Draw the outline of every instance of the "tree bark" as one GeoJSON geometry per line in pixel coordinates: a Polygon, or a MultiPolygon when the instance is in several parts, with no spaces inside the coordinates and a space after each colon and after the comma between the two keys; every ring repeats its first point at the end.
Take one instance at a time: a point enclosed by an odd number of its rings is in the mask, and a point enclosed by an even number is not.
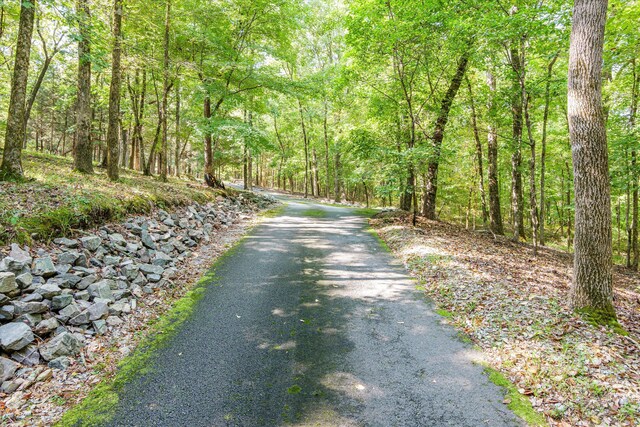
{"type": "MultiPolygon", "coordinates": [[[[204,138],[204,155],[205,165],[204,169],[205,175],[209,174],[209,175],[213,176],[214,172],[213,161],[212,138],[211,134],[209,130],[209,123],[206,123],[206,132],[204,138]]],[[[211,105],[211,99],[208,93],[204,98],[203,113],[204,117],[207,122],[209,122],[212,116],[211,105]]]]}
{"type": "Polygon", "coordinates": [[[2,164],[0,168],[0,180],[20,180],[24,177],[21,159],[22,148],[25,136],[26,104],[26,95],[29,67],[29,61],[35,14],[36,0],[21,2],[18,36],[15,51],[15,59],[13,72],[10,98],[6,129],[2,164]]]}
{"type": "Polygon", "coordinates": [[[511,183],[511,211],[513,230],[513,240],[518,242],[521,238],[525,238],[524,227],[524,217],[522,183],[522,173],[521,169],[522,161],[522,155],[521,151],[523,127],[523,105],[522,92],[520,83],[523,70],[520,53],[518,47],[514,43],[511,47],[509,57],[513,72],[511,107],[513,120],[512,129],[511,183]]]}
{"type": "Polygon", "coordinates": [[[488,218],[484,178],[483,156],[482,145],[479,134],[479,131],[477,123],[477,117],[471,84],[468,78],[466,80],[468,90],[471,109],[471,113],[472,125],[476,150],[477,171],[479,180],[478,183],[479,191],[481,198],[481,203],[483,223],[486,225],[488,218]]]}
{"type": "Polygon", "coordinates": [[[79,33],[78,50],[78,70],[76,116],[76,144],[74,154],[74,169],[80,172],[89,174],[93,173],[93,164],[92,159],[93,145],[91,139],[91,57],[90,20],[91,18],[88,0],[78,0],[76,6],[76,11],[78,18],[79,33]]]}
{"type": "MultiPolygon", "coordinates": [[[[631,172],[632,194],[631,232],[631,243],[630,247],[631,257],[629,265],[634,271],[638,270],[639,261],[638,228],[639,183],[637,157],[637,141],[633,142],[631,150],[631,172]]],[[[637,62],[635,57],[632,62],[632,76],[633,80],[632,85],[631,104],[629,120],[629,126],[631,133],[635,130],[639,96],[640,76],[637,71],[637,62]]]]}
{"type": "Polygon", "coordinates": [[[160,164],[160,181],[167,182],[168,167],[168,132],[167,119],[168,103],[169,81],[169,36],[170,28],[171,6],[171,0],[167,0],[166,3],[165,26],[164,31],[164,47],[163,70],[163,90],[162,109],[161,113],[162,117],[162,142],[160,164]]]}
{"type": "Polygon", "coordinates": [[[573,160],[575,201],[574,274],[570,297],[571,304],[574,309],[596,311],[600,320],[616,317],[612,301],[613,297],[612,278],[612,238],[607,138],[602,100],[602,69],[604,34],[608,0],[575,0],[571,35],[568,78],[568,117],[573,160]]]}
{"type": "Polygon", "coordinates": [[[112,70],[110,86],[108,127],[107,132],[107,175],[111,181],[115,181],[119,179],[119,156],[118,129],[120,113],[120,96],[121,74],[121,30],[123,10],[122,4],[122,0],[114,0],[113,15],[113,39],[112,62],[112,70]]]}
{"type": "Polygon", "coordinates": [[[309,180],[309,154],[308,139],[303,110],[302,104],[300,100],[298,100],[299,111],[304,145],[305,163],[304,188],[304,198],[308,198],[309,180]]]}
{"type": "Polygon", "coordinates": [[[543,117],[543,126],[541,144],[540,169],[540,209],[539,216],[540,220],[539,229],[539,240],[541,245],[545,246],[545,222],[546,218],[545,199],[545,186],[546,164],[547,131],[550,105],[550,89],[553,67],[559,56],[559,52],[557,52],[552,59],[547,68],[547,77],[545,85],[545,103],[543,117]]]}
{"type": "Polygon", "coordinates": [[[494,96],[497,90],[495,77],[491,71],[487,71],[487,82],[490,92],[490,99],[488,107],[490,120],[488,128],[488,153],[487,151],[488,168],[489,213],[490,229],[495,235],[503,235],[504,231],[501,210],[499,186],[498,161],[498,140],[497,127],[493,121],[493,115],[495,108],[494,96]]]}
{"type": "Polygon", "coordinates": [[[427,219],[436,220],[437,176],[438,172],[441,148],[444,136],[444,132],[448,121],[450,109],[464,77],[468,63],[468,54],[466,51],[461,57],[458,63],[456,71],[452,79],[447,92],[444,97],[441,103],[440,111],[436,120],[434,133],[432,140],[432,146],[434,150],[431,161],[429,161],[427,173],[427,180],[425,183],[425,191],[423,203],[423,213],[427,219]]]}

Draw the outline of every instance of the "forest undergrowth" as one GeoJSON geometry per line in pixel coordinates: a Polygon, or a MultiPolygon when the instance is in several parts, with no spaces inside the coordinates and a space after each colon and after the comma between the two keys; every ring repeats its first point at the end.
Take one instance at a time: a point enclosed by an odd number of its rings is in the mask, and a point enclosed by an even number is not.
{"type": "Polygon", "coordinates": [[[605,425],[636,426],[640,421],[640,275],[618,266],[614,273],[615,295],[614,303],[622,330],[594,325],[570,310],[567,299],[572,273],[572,257],[568,254],[543,247],[535,258],[532,253],[532,247],[489,234],[470,231],[452,224],[420,219],[417,227],[411,227],[409,214],[397,212],[379,214],[370,223],[396,255],[400,257],[448,322],[471,339],[481,350],[486,363],[505,374],[515,385],[522,395],[528,396],[534,408],[543,414],[552,426],[592,426],[605,425]]]}

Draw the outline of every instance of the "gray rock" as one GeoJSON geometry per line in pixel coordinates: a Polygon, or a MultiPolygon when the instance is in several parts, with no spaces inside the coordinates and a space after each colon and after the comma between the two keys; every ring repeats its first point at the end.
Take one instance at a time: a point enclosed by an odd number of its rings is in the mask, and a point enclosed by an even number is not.
{"type": "Polygon", "coordinates": [[[107,325],[105,320],[100,319],[100,320],[93,321],[92,323],[94,330],[97,335],[101,335],[105,333],[107,329],[107,325]]]}
{"type": "Polygon", "coordinates": [[[58,273],[50,257],[46,257],[38,258],[34,261],[33,274],[37,276],[41,276],[47,278],[54,276],[58,273]]]}
{"type": "Polygon", "coordinates": [[[55,331],[60,325],[57,319],[53,318],[49,318],[41,321],[36,326],[34,330],[39,335],[47,335],[55,331]]]}
{"type": "Polygon", "coordinates": [[[155,274],[147,274],[147,276],[146,276],[149,282],[154,283],[155,283],[159,282],[162,278],[162,276],[155,274]]]}
{"type": "Polygon", "coordinates": [[[33,333],[30,328],[26,324],[19,322],[13,322],[0,326],[0,345],[4,350],[11,351],[16,351],[25,347],[29,344],[34,341],[35,338],[33,333]]]}
{"type": "Polygon", "coordinates": [[[0,357],[0,382],[4,382],[13,377],[18,367],[18,364],[9,359],[4,357],[0,357]]]}
{"type": "Polygon", "coordinates": [[[34,292],[34,293],[26,295],[19,301],[26,302],[39,302],[43,301],[44,297],[40,294],[34,292]]]}
{"type": "Polygon", "coordinates": [[[74,274],[62,274],[49,280],[47,283],[52,283],[57,285],[62,288],[68,288],[75,287],[82,279],[81,277],[74,274]]]}
{"type": "Polygon", "coordinates": [[[49,306],[46,302],[42,301],[39,302],[35,301],[29,302],[17,301],[13,301],[12,304],[15,308],[14,313],[15,316],[20,316],[24,314],[36,314],[43,313],[49,310],[49,306]]]}
{"type": "Polygon", "coordinates": [[[81,290],[87,289],[91,284],[95,283],[98,279],[97,275],[92,274],[80,279],[82,280],[75,285],[76,289],[81,290]]]}
{"type": "Polygon", "coordinates": [[[52,310],[60,310],[64,308],[73,302],[73,296],[70,294],[62,294],[56,296],[52,298],[51,307],[52,310]]]}
{"type": "Polygon", "coordinates": [[[0,294],[0,305],[2,305],[6,303],[10,299],[4,294],[0,294]]]}
{"type": "Polygon", "coordinates": [[[123,324],[123,320],[116,316],[109,316],[106,320],[107,325],[112,326],[118,326],[123,324]]]}
{"type": "Polygon", "coordinates": [[[55,266],[57,273],[62,275],[67,273],[71,270],[72,266],[71,264],[60,264],[55,266]]]}
{"type": "Polygon", "coordinates": [[[170,256],[161,251],[156,253],[153,262],[154,265],[161,266],[165,266],[173,263],[174,261],[173,257],[170,256]]]}
{"type": "Polygon", "coordinates": [[[109,314],[110,310],[106,303],[102,302],[96,302],[87,309],[89,316],[89,320],[94,321],[101,319],[105,317],[109,314]]]}
{"type": "Polygon", "coordinates": [[[60,310],[59,315],[56,317],[63,322],[67,322],[70,318],[77,316],[81,311],[77,304],[73,303],[72,303],[60,310]]]}
{"type": "Polygon", "coordinates": [[[10,394],[17,390],[22,383],[22,380],[17,380],[15,381],[6,381],[2,382],[1,388],[2,392],[7,393],[5,394],[10,394]]]}
{"type": "Polygon", "coordinates": [[[54,239],[54,243],[70,248],[77,248],[79,243],[78,240],[65,238],[56,238],[58,239],[54,239]]]}
{"type": "Polygon", "coordinates": [[[84,290],[83,291],[77,292],[76,292],[74,296],[76,300],[83,301],[89,301],[90,297],[88,291],[84,290]]]}
{"type": "Polygon", "coordinates": [[[52,360],[62,356],[74,356],[79,353],[83,345],[82,341],[74,335],[68,332],[64,332],[59,335],[55,336],[52,340],[40,347],[40,353],[43,359],[47,361],[52,361],[52,360]]]}
{"type": "Polygon", "coordinates": [[[84,310],[77,315],[69,319],[68,322],[69,324],[77,326],[82,325],[89,324],[90,322],[90,316],[88,311],[84,310]]]}
{"type": "Polygon", "coordinates": [[[29,252],[20,248],[20,246],[14,243],[15,244],[11,244],[11,249],[9,254],[9,258],[10,257],[19,262],[23,263],[27,265],[31,264],[33,260],[29,252]]]}
{"type": "Polygon", "coordinates": [[[74,266],[81,267],[88,267],[88,260],[87,255],[83,254],[85,253],[80,253],[74,264],[74,266]]]}
{"type": "Polygon", "coordinates": [[[20,316],[15,319],[16,322],[20,322],[24,323],[30,327],[32,329],[39,323],[42,321],[42,315],[40,314],[36,314],[28,313],[20,316]]]}
{"type": "Polygon", "coordinates": [[[60,254],[59,254],[57,258],[57,262],[61,264],[69,264],[73,265],[78,259],[80,255],[76,252],[64,252],[60,254]]]}
{"type": "Polygon", "coordinates": [[[126,247],[127,243],[123,236],[121,234],[117,233],[112,233],[114,234],[109,234],[109,239],[113,244],[117,246],[126,247]]]}
{"type": "Polygon", "coordinates": [[[0,307],[0,320],[11,320],[14,318],[15,312],[15,307],[12,305],[7,305],[0,307]]]}
{"type": "Polygon", "coordinates": [[[31,367],[40,364],[40,355],[37,347],[35,344],[31,344],[19,351],[12,353],[11,358],[17,362],[23,365],[31,367]]]}
{"type": "Polygon", "coordinates": [[[147,275],[147,276],[153,274],[158,275],[162,275],[164,271],[164,268],[160,266],[151,264],[142,264],[139,266],[141,271],[147,275]]]}
{"type": "Polygon", "coordinates": [[[115,303],[110,306],[109,309],[109,313],[113,315],[118,315],[127,314],[131,312],[131,308],[129,304],[126,302],[118,302],[120,303],[115,303]]]}
{"type": "Polygon", "coordinates": [[[55,284],[53,284],[47,283],[47,284],[40,286],[37,290],[36,288],[36,293],[40,294],[41,295],[45,298],[47,299],[51,299],[56,296],[60,295],[62,292],[61,288],[55,284]]]}
{"type": "Polygon", "coordinates": [[[125,276],[127,280],[131,281],[135,279],[137,276],[139,272],[139,267],[132,263],[124,265],[121,269],[121,273],[125,276]]]}
{"type": "Polygon", "coordinates": [[[122,258],[118,256],[111,256],[107,255],[109,256],[105,256],[103,261],[105,265],[110,266],[118,265],[120,262],[122,258]]]}
{"type": "Polygon", "coordinates": [[[91,284],[87,289],[91,297],[98,298],[113,299],[112,286],[117,287],[114,281],[109,279],[105,279],[98,282],[91,284]]]}
{"type": "Polygon", "coordinates": [[[148,232],[144,231],[141,234],[141,241],[144,246],[150,249],[155,250],[156,246],[155,242],[152,237],[148,232]]]}
{"type": "Polygon", "coordinates": [[[95,251],[101,245],[102,241],[102,239],[98,236],[94,235],[90,235],[90,236],[83,237],[79,240],[81,241],[84,248],[89,250],[91,251],[95,251]]]}
{"type": "Polygon", "coordinates": [[[113,292],[114,299],[117,301],[123,299],[123,298],[127,298],[131,296],[131,291],[128,289],[121,289],[113,292]]]}
{"type": "Polygon", "coordinates": [[[23,289],[29,287],[33,282],[33,277],[31,273],[25,273],[21,274],[16,277],[16,281],[19,287],[23,289]]]}
{"type": "Polygon", "coordinates": [[[8,272],[0,272],[0,293],[11,293],[17,290],[18,286],[16,282],[16,277],[14,273],[8,272]]]}
{"type": "Polygon", "coordinates": [[[60,356],[48,362],[48,367],[55,369],[61,370],[65,370],[69,367],[71,362],[69,358],[65,356],[60,356]]]}

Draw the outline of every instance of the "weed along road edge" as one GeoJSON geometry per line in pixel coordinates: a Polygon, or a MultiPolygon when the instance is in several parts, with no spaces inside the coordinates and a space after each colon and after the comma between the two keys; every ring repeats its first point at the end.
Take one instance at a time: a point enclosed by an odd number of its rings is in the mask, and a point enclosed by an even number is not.
{"type": "Polygon", "coordinates": [[[503,403],[504,391],[490,382],[480,366],[473,363],[473,350],[458,339],[454,330],[443,323],[400,265],[368,231],[366,220],[351,209],[290,200],[279,215],[266,219],[208,274],[181,324],[158,345],[149,345],[150,351],[132,369],[134,373],[102,391],[67,413],[60,425],[157,426],[507,426],[524,425],[503,403]]]}

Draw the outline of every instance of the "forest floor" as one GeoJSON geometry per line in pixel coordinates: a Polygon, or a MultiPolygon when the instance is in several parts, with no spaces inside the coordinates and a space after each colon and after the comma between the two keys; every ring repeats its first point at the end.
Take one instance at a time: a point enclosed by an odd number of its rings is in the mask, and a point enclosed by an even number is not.
{"type": "Polygon", "coordinates": [[[88,228],[108,221],[120,219],[126,215],[148,213],[155,207],[168,208],[187,205],[194,202],[203,203],[214,200],[220,193],[196,182],[172,178],[166,183],[162,183],[155,177],[147,177],[138,172],[121,168],[121,180],[117,183],[109,182],[105,170],[96,167],[93,176],[72,172],[73,164],[70,158],[28,151],[23,154],[23,167],[28,181],[23,183],[0,182],[0,245],[13,242],[28,243],[34,241],[47,241],[67,234],[74,229],[88,228]]]}
{"type": "Polygon", "coordinates": [[[572,274],[572,256],[559,251],[542,247],[535,258],[529,245],[512,243],[505,238],[466,230],[462,227],[441,222],[420,220],[417,227],[411,227],[409,215],[396,211],[379,215],[370,222],[381,237],[419,280],[427,295],[436,302],[439,313],[484,351],[487,365],[504,373],[516,386],[520,393],[529,397],[535,409],[543,413],[552,426],[640,425],[640,275],[616,266],[614,276],[616,309],[620,323],[629,335],[621,335],[606,327],[594,326],[572,312],[566,303],[572,274]]]}

